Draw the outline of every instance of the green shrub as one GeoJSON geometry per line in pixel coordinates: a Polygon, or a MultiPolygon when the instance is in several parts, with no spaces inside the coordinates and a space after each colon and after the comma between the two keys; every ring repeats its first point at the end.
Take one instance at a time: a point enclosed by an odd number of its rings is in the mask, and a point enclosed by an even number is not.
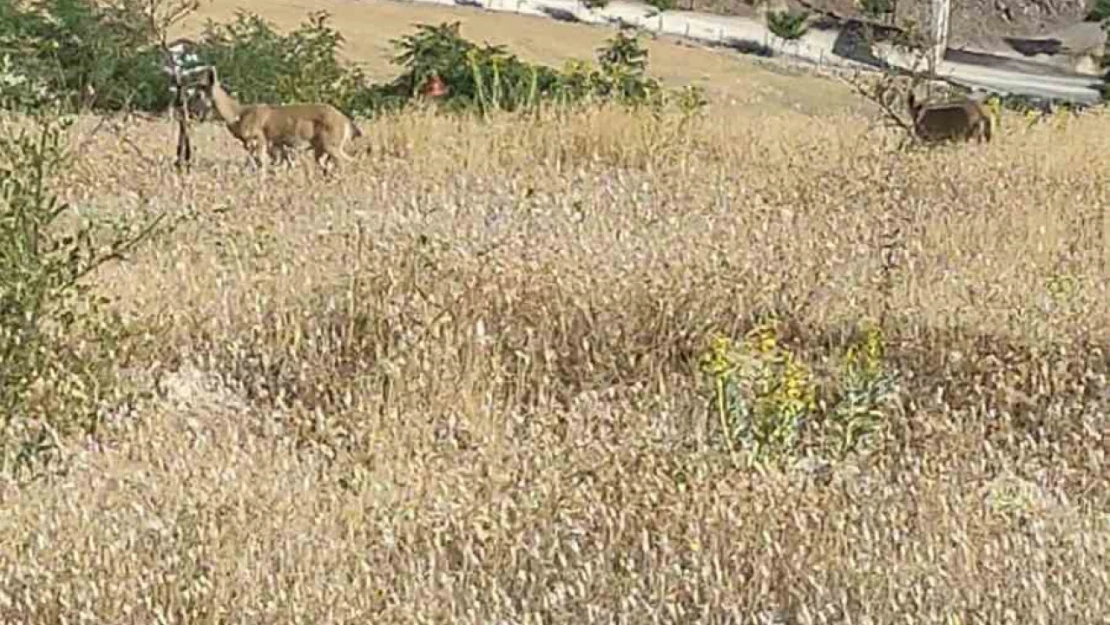
{"type": "Polygon", "coordinates": [[[874,19],[879,19],[887,16],[893,14],[894,10],[894,4],[893,0],[860,0],[860,7],[861,11],[864,15],[874,19]]]}
{"type": "Polygon", "coordinates": [[[13,61],[10,54],[4,54],[0,59],[0,107],[8,110],[29,111],[37,110],[49,102],[51,98],[49,86],[38,76],[30,76],[13,61]]]}
{"type": "Polygon", "coordinates": [[[615,98],[623,102],[637,104],[650,102],[663,91],[657,80],[647,77],[648,51],[641,46],[637,36],[630,36],[619,30],[608,43],[597,51],[599,64],[602,70],[598,86],[598,94],[604,97],[615,98]]]}
{"type": "Polygon", "coordinates": [[[702,359],[702,371],[709,377],[712,390],[712,412],[716,417],[719,430],[730,452],[742,448],[748,451],[752,460],[759,462],[790,456],[798,444],[801,431],[815,408],[815,389],[809,369],[789,350],[779,344],[775,322],[768,322],[754,327],[738,346],[729,337],[716,336],[702,359]]]}
{"type": "MultiPolygon", "coordinates": [[[[325,11],[311,11],[305,23],[284,34],[258,15],[239,11],[229,23],[207,22],[193,50],[202,63],[217,66],[224,87],[244,103],[328,102],[349,114],[370,114],[387,109],[399,109],[415,98],[430,75],[438,75],[449,90],[439,103],[452,110],[533,110],[543,102],[567,104],[610,99],[631,105],[658,104],[662,93],[659,83],[646,75],[647,55],[635,36],[619,33],[598,53],[598,66],[572,62],[563,70],[525,62],[501,46],[475,44],[461,37],[459,22],[416,26],[416,31],[392,40],[401,74],[385,84],[372,84],[359,68],[342,62],[338,54],[344,42],[325,11]]],[[[0,3],[0,97],[7,106],[29,109],[54,101],[74,111],[84,95],[95,91],[95,108],[108,111],[131,108],[152,112],[165,110],[171,103],[170,85],[162,67],[165,60],[158,44],[160,33],[135,2],[103,6],[93,0],[46,0],[40,5],[0,3]]],[[[186,12],[196,7],[183,0],[186,12]]]]}
{"type": "Polygon", "coordinates": [[[89,0],[43,0],[34,4],[9,1],[0,3],[0,55],[8,55],[12,62],[9,70],[44,86],[54,100],[60,101],[71,110],[87,99],[86,94],[95,92],[95,99],[85,103],[102,110],[133,108],[151,110],[168,106],[170,98],[165,77],[161,74],[161,57],[152,45],[156,35],[150,21],[135,3],[108,5],[89,0]]]}
{"type": "Polygon", "coordinates": [[[661,12],[675,9],[675,0],[646,0],[646,3],[661,12]]]}
{"type": "Polygon", "coordinates": [[[485,45],[479,46],[460,36],[460,22],[435,25],[419,24],[415,32],[390,41],[398,51],[393,61],[405,70],[390,85],[391,94],[412,98],[416,96],[424,82],[433,74],[438,75],[449,90],[444,102],[453,109],[475,108],[481,110],[495,108],[510,111],[519,110],[552,96],[559,82],[558,72],[548,67],[524,62],[501,46],[485,45]]]}
{"type": "Polygon", "coordinates": [[[1091,4],[1087,14],[1086,14],[1083,21],[1096,21],[1100,22],[1110,17],[1110,0],[1095,0],[1091,4]]]}
{"type": "Polygon", "coordinates": [[[359,68],[343,64],[337,55],[344,42],[342,35],[328,24],[330,16],[326,11],[313,11],[301,26],[285,35],[277,32],[271,24],[257,15],[238,11],[232,23],[220,24],[209,20],[197,44],[197,53],[204,63],[216,66],[224,87],[246,103],[263,102],[274,104],[311,101],[328,102],[349,113],[367,112],[375,107],[376,98],[367,79],[359,68]]]}
{"type": "MultiPolygon", "coordinates": [[[[160,34],[138,3],[103,5],[92,0],[46,0],[39,4],[0,3],[0,58],[7,54],[9,64],[3,68],[11,81],[43,87],[47,100],[59,101],[72,111],[87,93],[96,92],[93,108],[105,111],[132,109],[154,112],[165,110],[171,103],[170,84],[163,70],[164,56],[158,44],[160,34]]],[[[288,34],[278,33],[270,23],[255,15],[241,12],[227,25],[208,21],[195,49],[203,63],[216,65],[228,89],[246,102],[286,103],[296,101],[327,101],[347,111],[365,111],[380,107],[381,89],[375,89],[358,68],[343,64],[337,56],[344,39],[328,22],[330,16],[324,11],[311,12],[306,22],[288,34]]],[[[3,83],[10,91],[20,86],[3,83]]]]}
{"type": "Polygon", "coordinates": [[[868,326],[863,329],[862,338],[848,347],[842,358],[837,401],[828,415],[829,439],[833,454],[839,459],[855,452],[883,427],[885,420],[883,411],[887,403],[898,393],[898,379],[895,373],[889,369],[884,360],[885,345],[881,331],[877,327],[868,326]]]}
{"type": "Polygon", "coordinates": [[[785,10],[768,12],[767,17],[768,28],[773,34],[787,41],[796,40],[802,37],[808,30],[807,22],[809,14],[806,10],[798,11],[785,10]]]}
{"type": "Polygon", "coordinates": [[[435,25],[417,25],[417,32],[392,40],[398,52],[393,61],[406,70],[392,82],[387,91],[395,97],[414,98],[424,81],[433,74],[438,75],[448,88],[448,94],[443,100],[446,106],[457,110],[473,108],[482,111],[493,109],[512,111],[528,109],[544,102],[570,104],[591,101],[617,101],[627,104],[652,103],[662,90],[658,82],[646,76],[647,54],[636,37],[620,32],[598,51],[598,67],[582,61],[570,61],[561,71],[550,67],[524,62],[501,46],[477,45],[461,37],[459,22],[435,25]]]}
{"type": "Polygon", "coordinates": [[[877,327],[864,327],[860,339],[850,344],[840,358],[840,367],[827,379],[819,381],[811,368],[780,341],[777,321],[773,319],[756,325],[740,342],[725,336],[715,336],[701,358],[700,368],[710,387],[710,414],[725,446],[732,454],[743,450],[751,461],[759,463],[790,459],[802,447],[821,449],[830,457],[840,459],[857,452],[883,428],[886,422],[885,409],[898,392],[898,378],[885,362],[883,336],[877,327]]]}
{"type": "Polygon", "coordinates": [[[109,397],[124,335],[119,320],[101,310],[106,302],[92,294],[81,280],[144,240],[159,222],[158,218],[136,231],[127,224],[64,223],[71,207],[59,201],[50,191],[52,178],[65,162],[67,150],[66,131],[72,121],[46,113],[35,122],[34,133],[25,129],[0,136],[0,291],[0,472],[18,473],[49,459],[58,437],[80,431],[95,432],[104,400],[109,397]]]}

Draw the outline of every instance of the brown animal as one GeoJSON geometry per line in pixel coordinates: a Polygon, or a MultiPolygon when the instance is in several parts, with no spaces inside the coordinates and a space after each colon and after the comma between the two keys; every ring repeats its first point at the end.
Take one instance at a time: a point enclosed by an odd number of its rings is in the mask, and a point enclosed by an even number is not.
{"type": "Polygon", "coordinates": [[[913,129],[916,136],[924,141],[931,142],[950,140],[961,140],[968,141],[974,136],[978,142],[991,141],[994,128],[994,118],[986,104],[967,98],[954,102],[926,105],[918,102],[911,87],[907,96],[907,104],[913,123],[913,129]]]}
{"type": "Polygon", "coordinates": [[[217,113],[224,121],[230,131],[242,144],[257,167],[263,163],[263,152],[273,159],[279,155],[284,162],[291,162],[290,150],[310,146],[318,164],[328,170],[322,158],[326,157],[333,167],[354,159],[343,151],[348,141],[364,135],[352,120],[333,106],[325,103],[302,103],[283,105],[270,105],[264,104],[242,105],[227,93],[220,85],[215,67],[207,67],[201,84],[203,91],[217,113]]]}

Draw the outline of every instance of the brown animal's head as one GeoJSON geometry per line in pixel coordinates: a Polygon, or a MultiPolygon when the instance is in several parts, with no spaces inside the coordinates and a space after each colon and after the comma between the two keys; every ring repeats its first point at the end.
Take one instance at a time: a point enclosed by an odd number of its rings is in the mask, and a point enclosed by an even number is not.
{"type": "Polygon", "coordinates": [[[211,99],[215,88],[218,84],[218,77],[216,68],[213,65],[203,68],[197,83],[199,90],[205,97],[211,99]]]}

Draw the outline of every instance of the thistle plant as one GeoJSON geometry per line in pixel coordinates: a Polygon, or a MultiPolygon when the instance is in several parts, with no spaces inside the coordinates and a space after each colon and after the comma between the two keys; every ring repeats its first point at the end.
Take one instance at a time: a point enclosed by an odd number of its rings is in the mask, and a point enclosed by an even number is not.
{"type": "Polygon", "coordinates": [[[869,324],[864,327],[862,339],[848,348],[841,360],[839,400],[829,414],[827,423],[833,434],[833,451],[836,457],[842,458],[858,450],[863,443],[880,429],[884,422],[884,404],[896,394],[898,386],[896,373],[888,370],[884,362],[885,344],[881,330],[876,326],[869,324]]]}
{"type": "Polygon", "coordinates": [[[815,407],[815,388],[809,368],[788,349],[779,344],[776,321],[758,324],[746,334],[739,346],[726,337],[715,336],[702,360],[702,371],[711,380],[713,407],[725,442],[731,454],[738,445],[748,450],[753,461],[760,462],[777,459],[792,452],[799,440],[799,434],[815,407]]]}

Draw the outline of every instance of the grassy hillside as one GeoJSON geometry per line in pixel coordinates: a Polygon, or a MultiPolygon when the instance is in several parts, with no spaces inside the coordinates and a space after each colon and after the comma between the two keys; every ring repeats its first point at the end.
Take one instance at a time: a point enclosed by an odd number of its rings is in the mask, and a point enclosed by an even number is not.
{"type": "MultiPolygon", "coordinates": [[[[244,171],[242,148],[216,123],[197,127],[197,168],[186,178],[172,172],[172,125],[147,121],[113,124],[87,141],[53,186],[84,213],[138,219],[163,212],[181,223],[93,276],[89,284],[133,329],[115,367],[130,387],[147,392],[128,407],[106,406],[95,437],[62,439],[54,472],[0,479],[0,621],[7,623],[668,623],[1100,623],[1110,611],[1110,486],[1107,467],[1107,223],[1110,128],[1102,112],[1032,127],[1008,114],[994,143],[896,153],[866,117],[825,107],[820,118],[787,107],[717,106],[694,118],[603,109],[479,120],[414,111],[369,122],[359,160],[337,179],[324,181],[307,163],[264,179],[244,171]],[[775,432],[742,432],[744,409],[775,432]],[[754,439],[765,441],[763,463],[750,462],[754,439]]],[[[785,79],[729,59],[715,70],[763,84],[785,79]]],[[[652,46],[654,64],[703,52],[652,46]]],[[[538,34],[561,26],[536,21],[538,34]]]]}

